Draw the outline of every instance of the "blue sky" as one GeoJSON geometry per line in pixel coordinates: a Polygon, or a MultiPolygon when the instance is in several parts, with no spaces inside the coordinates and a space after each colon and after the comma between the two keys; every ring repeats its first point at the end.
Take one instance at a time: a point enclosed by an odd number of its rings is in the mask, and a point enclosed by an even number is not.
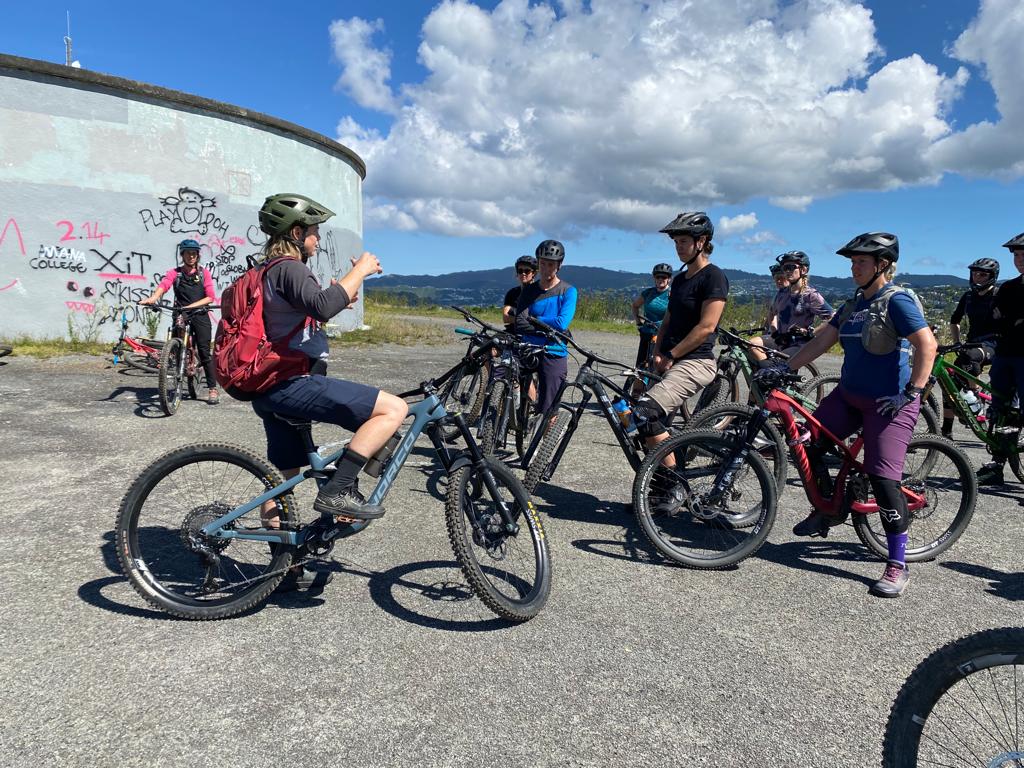
{"type": "Polygon", "coordinates": [[[271,114],[343,141],[367,160],[365,246],[379,254],[389,273],[440,272],[504,266],[548,236],[564,240],[570,262],[638,271],[674,257],[669,241],[655,231],[681,209],[705,208],[718,226],[716,261],[725,266],[764,272],[774,254],[797,247],[808,252],[818,274],[846,275],[846,262],[833,251],[859,232],[881,228],[901,236],[903,271],[957,273],[978,256],[994,256],[1013,269],[1000,244],[1023,229],[1024,97],[1019,81],[1024,5],[1017,0],[894,1],[812,0],[694,0],[690,3],[638,0],[455,2],[400,0],[313,2],[301,6],[303,16],[283,15],[280,2],[155,3],[39,1],[6,6],[0,52],[62,63],[66,10],[70,12],[75,57],[86,68],[205,96],[271,114]]]}

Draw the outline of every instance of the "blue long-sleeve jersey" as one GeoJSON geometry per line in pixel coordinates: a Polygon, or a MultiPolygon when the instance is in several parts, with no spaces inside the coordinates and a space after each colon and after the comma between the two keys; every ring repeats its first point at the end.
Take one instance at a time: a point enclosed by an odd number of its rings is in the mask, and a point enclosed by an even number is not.
{"type": "MultiPolygon", "coordinates": [[[[578,293],[576,288],[563,280],[547,291],[543,290],[538,283],[531,283],[523,288],[516,307],[515,330],[522,335],[525,341],[536,344],[546,344],[546,338],[537,334],[526,319],[527,315],[534,317],[561,331],[567,331],[575,314],[578,293]]],[[[546,352],[554,357],[564,357],[568,354],[564,343],[547,343],[546,352]]]]}

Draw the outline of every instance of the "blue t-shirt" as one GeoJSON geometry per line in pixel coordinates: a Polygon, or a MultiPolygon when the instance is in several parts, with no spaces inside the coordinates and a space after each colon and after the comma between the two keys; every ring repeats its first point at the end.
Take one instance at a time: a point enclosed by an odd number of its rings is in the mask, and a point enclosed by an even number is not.
{"type": "Polygon", "coordinates": [[[517,303],[515,329],[525,341],[535,344],[547,344],[546,353],[554,357],[567,357],[567,349],[564,343],[549,343],[544,336],[538,334],[525,318],[529,316],[535,317],[559,331],[567,331],[574,316],[577,302],[577,289],[564,281],[560,281],[552,289],[544,290],[538,281],[524,286],[517,303]]]}
{"type": "MultiPolygon", "coordinates": [[[[861,333],[871,301],[862,297],[858,298],[853,312],[839,330],[840,343],[845,354],[841,373],[841,386],[851,393],[876,398],[899,394],[910,380],[911,370],[909,358],[910,344],[905,337],[927,326],[927,322],[910,295],[900,289],[888,289],[897,291],[888,302],[888,314],[900,338],[899,345],[893,352],[883,355],[872,354],[863,348],[861,333]]],[[[839,314],[829,322],[834,327],[838,327],[839,314]]]]}
{"type": "Polygon", "coordinates": [[[641,293],[643,304],[641,310],[643,315],[649,322],[640,328],[642,334],[654,336],[657,332],[668,306],[670,291],[668,287],[661,292],[654,286],[644,289],[641,293]]]}

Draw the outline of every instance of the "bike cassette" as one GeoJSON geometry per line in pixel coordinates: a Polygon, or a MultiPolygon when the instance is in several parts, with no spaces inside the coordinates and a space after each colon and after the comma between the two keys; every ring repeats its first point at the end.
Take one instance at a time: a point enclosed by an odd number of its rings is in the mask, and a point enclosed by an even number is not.
{"type": "MultiPolygon", "coordinates": [[[[180,535],[183,543],[191,551],[201,553],[218,553],[223,551],[230,545],[230,540],[213,537],[202,532],[203,527],[230,512],[231,508],[222,502],[216,502],[199,506],[187,513],[180,528],[180,535]]],[[[234,527],[234,523],[230,523],[224,527],[229,530],[234,527]]]]}

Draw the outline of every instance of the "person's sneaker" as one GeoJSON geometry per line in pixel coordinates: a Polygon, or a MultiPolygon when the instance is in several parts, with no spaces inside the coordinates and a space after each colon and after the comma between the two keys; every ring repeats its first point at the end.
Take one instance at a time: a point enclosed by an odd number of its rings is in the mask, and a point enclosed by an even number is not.
{"type": "Polygon", "coordinates": [[[874,583],[871,588],[871,593],[877,596],[891,598],[899,597],[904,590],[909,580],[909,570],[906,564],[889,560],[881,579],[874,583]]]}
{"type": "Polygon", "coordinates": [[[944,438],[949,440],[953,440],[953,434],[951,430],[943,430],[940,435],[944,438]]]}
{"type": "Polygon", "coordinates": [[[219,394],[217,388],[211,388],[208,393],[208,404],[214,405],[219,402],[219,394]]]}
{"type": "Polygon", "coordinates": [[[1004,484],[1003,471],[1003,463],[993,461],[984,465],[978,470],[977,479],[979,485],[1000,485],[1004,484]]]}
{"type": "Polygon", "coordinates": [[[277,592],[290,592],[300,590],[308,590],[313,587],[322,588],[332,581],[334,574],[328,571],[318,571],[304,567],[298,568],[290,568],[276,589],[277,592]]]}
{"type": "Polygon", "coordinates": [[[792,530],[794,535],[804,537],[827,537],[830,528],[842,524],[846,519],[846,515],[838,516],[830,516],[824,515],[816,511],[812,511],[806,518],[795,525],[792,530]]]}
{"type": "Polygon", "coordinates": [[[682,483],[677,483],[672,486],[660,496],[659,500],[654,503],[651,510],[653,516],[667,516],[676,515],[687,499],[687,493],[685,487],[682,483]]]}
{"type": "Polygon", "coordinates": [[[354,518],[360,520],[371,520],[383,517],[385,511],[382,505],[366,503],[358,494],[358,489],[350,488],[340,492],[332,492],[325,486],[318,494],[313,505],[314,510],[322,514],[354,518]]]}

